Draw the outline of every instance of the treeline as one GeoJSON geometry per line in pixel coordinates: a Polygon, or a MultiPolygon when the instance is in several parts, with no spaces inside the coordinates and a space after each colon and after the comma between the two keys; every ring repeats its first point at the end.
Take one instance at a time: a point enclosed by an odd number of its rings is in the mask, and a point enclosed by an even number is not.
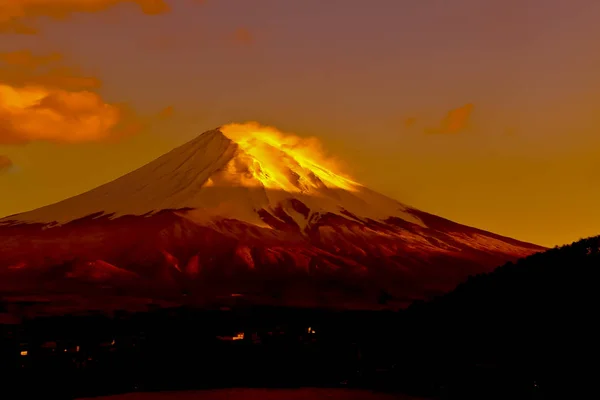
{"type": "MultiPolygon", "coordinates": [[[[420,344],[419,349],[436,364],[447,366],[447,377],[456,384],[461,381],[461,373],[475,365],[506,371],[512,377],[511,382],[523,381],[523,387],[529,386],[533,393],[543,394],[547,397],[560,393],[572,398],[575,392],[589,394],[598,393],[597,383],[600,329],[599,325],[600,237],[592,237],[525,258],[498,268],[493,272],[472,277],[448,294],[427,303],[420,302],[412,305],[404,314],[403,321],[408,330],[409,340],[420,344]]],[[[488,381],[473,383],[464,378],[464,386],[491,385],[488,381]]],[[[494,384],[501,388],[506,377],[499,373],[494,384]]]]}

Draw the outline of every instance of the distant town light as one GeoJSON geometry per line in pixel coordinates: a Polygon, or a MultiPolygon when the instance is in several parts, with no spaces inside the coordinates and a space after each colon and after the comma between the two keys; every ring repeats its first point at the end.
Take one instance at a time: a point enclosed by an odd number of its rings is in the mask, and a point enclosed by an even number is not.
{"type": "Polygon", "coordinates": [[[233,340],[243,340],[244,338],[244,333],[238,333],[234,338],[233,336],[233,340]]]}

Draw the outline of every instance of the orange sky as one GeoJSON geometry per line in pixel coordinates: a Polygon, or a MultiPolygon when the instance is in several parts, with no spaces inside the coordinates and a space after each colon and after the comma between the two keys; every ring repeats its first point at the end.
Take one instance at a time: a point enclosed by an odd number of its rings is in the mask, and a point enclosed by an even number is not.
{"type": "Polygon", "coordinates": [[[329,151],[345,161],[354,179],[406,203],[453,220],[550,247],[600,233],[600,57],[598,52],[600,5],[598,1],[527,0],[379,1],[355,0],[129,0],[17,0],[0,3],[0,216],[38,207],[74,195],[122,175],[204,131],[226,123],[253,120],[304,136],[318,136],[329,151]]]}

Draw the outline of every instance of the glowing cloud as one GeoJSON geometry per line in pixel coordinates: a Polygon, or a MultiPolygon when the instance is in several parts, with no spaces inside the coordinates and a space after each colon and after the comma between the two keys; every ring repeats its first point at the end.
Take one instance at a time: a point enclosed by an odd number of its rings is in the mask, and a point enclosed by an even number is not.
{"type": "Polygon", "coordinates": [[[122,105],[116,105],[105,102],[100,95],[92,91],[102,85],[98,78],[83,75],[76,67],[65,65],[63,55],[59,53],[38,55],[26,50],[0,54],[0,144],[16,144],[39,140],[69,143],[105,140],[137,132],[143,127],[136,113],[122,105]]]}
{"type": "Polygon", "coordinates": [[[243,124],[232,124],[221,127],[223,134],[237,144],[247,157],[239,156],[235,162],[243,162],[245,165],[234,165],[236,171],[245,173],[248,177],[244,184],[250,186],[254,183],[260,184],[264,187],[289,191],[303,192],[324,186],[332,188],[340,188],[348,190],[355,190],[358,184],[342,173],[339,163],[326,156],[319,140],[315,138],[303,138],[290,134],[285,134],[272,127],[262,126],[254,121],[243,124]]]}
{"type": "Polygon", "coordinates": [[[121,109],[117,106],[105,103],[98,94],[87,91],[71,92],[59,89],[51,89],[39,86],[14,87],[9,85],[0,84],[0,144],[14,144],[40,140],[72,143],[103,140],[108,138],[115,133],[115,129],[122,116],[121,109]]]}
{"type": "Polygon", "coordinates": [[[427,133],[448,134],[453,134],[463,132],[467,127],[474,108],[473,104],[469,103],[448,112],[446,117],[443,120],[440,127],[426,130],[427,133]]]}
{"type": "Polygon", "coordinates": [[[6,156],[2,155],[0,155],[0,173],[2,173],[8,170],[13,164],[11,160],[6,156]]]}
{"type": "Polygon", "coordinates": [[[143,13],[150,15],[161,14],[169,11],[169,7],[166,1],[162,0],[9,0],[0,2],[0,32],[7,32],[21,34],[31,34],[36,33],[36,29],[29,24],[23,22],[23,20],[39,17],[48,17],[56,19],[64,19],[77,12],[87,13],[91,13],[103,11],[120,3],[132,3],[137,4],[143,13]]]}

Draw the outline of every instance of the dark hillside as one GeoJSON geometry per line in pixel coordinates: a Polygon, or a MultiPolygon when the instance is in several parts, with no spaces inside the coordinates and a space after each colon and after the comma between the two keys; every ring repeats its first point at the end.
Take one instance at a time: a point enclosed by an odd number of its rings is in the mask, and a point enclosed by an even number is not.
{"type": "MultiPolygon", "coordinates": [[[[593,237],[565,246],[549,250],[503,266],[490,273],[471,277],[452,292],[429,303],[415,303],[406,312],[404,326],[408,327],[408,340],[419,344],[412,355],[416,358],[426,356],[432,364],[449,366],[445,376],[456,385],[466,376],[472,377],[482,371],[500,388],[504,386],[506,374],[510,375],[512,383],[520,375],[524,385],[548,394],[560,389],[592,391],[593,382],[597,382],[598,343],[600,330],[598,320],[600,261],[600,237],[593,237]]],[[[472,388],[480,384],[490,388],[490,382],[477,378],[477,383],[466,380],[463,384],[472,388]]]]}

